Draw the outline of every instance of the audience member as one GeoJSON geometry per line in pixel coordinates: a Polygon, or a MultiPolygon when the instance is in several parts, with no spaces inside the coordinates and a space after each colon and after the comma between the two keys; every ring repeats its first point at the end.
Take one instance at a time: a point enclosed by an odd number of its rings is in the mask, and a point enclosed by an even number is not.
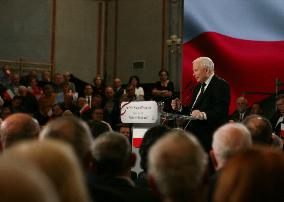
{"type": "Polygon", "coordinates": [[[214,195],[214,202],[256,202],[265,201],[278,202],[283,201],[284,197],[283,191],[284,177],[283,173],[284,171],[284,156],[280,151],[267,148],[254,148],[240,152],[230,159],[224,167],[221,174],[216,187],[216,191],[214,195]]]}
{"type": "Polygon", "coordinates": [[[63,77],[62,74],[58,73],[57,72],[54,76],[54,80],[52,84],[53,91],[56,93],[59,93],[63,91],[62,86],[63,81],[63,77]]]}
{"type": "Polygon", "coordinates": [[[135,91],[136,98],[137,97],[141,97],[141,99],[144,99],[144,90],[140,83],[140,80],[138,76],[134,75],[135,76],[131,76],[129,79],[127,86],[132,85],[134,87],[135,91]]]}
{"type": "Polygon", "coordinates": [[[83,121],[75,117],[70,116],[72,117],[61,117],[51,121],[47,123],[47,124],[40,133],[40,139],[46,139],[50,138],[57,139],[61,140],[70,144],[81,162],[82,163],[84,163],[89,160],[89,156],[91,147],[92,137],[90,129],[87,124],[83,121]]]}
{"type": "Polygon", "coordinates": [[[11,82],[9,86],[9,87],[15,95],[19,95],[19,88],[21,84],[20,83],[21,78],[19,74],[17,73],[13,73],[11,76],[11,82]]]}
{"type": "Polygon", "coordinates": [[[11,82],[11,67],[9,65],[5,65],[2,67],[2,71],[0,73],[0,82],[2,86],[3,84],[3,87],[7,89],[7,87],[8,89],[11,82]]]}
{"type": "Polygon", "coordinates": [[[62,116],[64,111],[63,110],[61,106],[62,105],[56,104],[55,103],[52,107],[52,113],[50,117],[50,120],[52,120],[62,116]]]}
{"type": "Polygon", "coordinates": [[[239,152],[247,149],[252,146],[252,141],[251,136],[249,131],[243,124],[239,123],[227,123],[216,130],[213,135],[212,150],[210,153],[212,161],[217,172],[212,175],[211,177],[209,185],[208,201],[212,201],[212,195],[215,189],[216,183],[220,174],[221,170],[225,165],[228,160],[234,155],[239,152]]]}
{"type": "Polygon", "coordinates": [[[115,99],[120,100],[122,95],[123,95],[124,91],[123,86],[122,88],[122,83],[120,78],[115,78],[113,82],[113,88],[115,92],[115,99]]]}
{"type": "Polygon", "coordinates": [[[94,95],[102,95],[100,96],[104,97],[105,88],[104,83],[100,75],[98,75],[93,79],[94,89],[93,87],[94,93],[94,95]]]}
{"type": "Polygon", "coordinates": [[[106,125],[107,126],[109,131],[112,131],[112,127],[111,126],[108,122],[104,121],[104,112],[103,108],[93,108],[92,111],[92,116],[90,122],[90,126],[93,126],[92,122],[100,122],[106,125]]]}
{"type": "Polygon", "coordinates": [[[118,132],[122,134],[129,139],[130,143],[132,142],[132,136],[131,129],[131,125],[126,123],[121,123],[116,126],[118,132]]]}
{"type": "Polygon", "coordinates": [[[75,114],[84,120],[87,121],[90,119],[91,115],[91,110],[90,110],[91,108],[87,103],[85,98],[84,97],[80,97],[77,99],[76,110],[75,114]]]}
{"type": "Polygon", "coordinates": [[[100,95],[96,95],[92,97],[91,106],[91,108],[94,108],[92,109],[97,108],[102,108],[103,106],[103,97],[100,95]]]}
{"type": "Polygon", "coordinates": [[[50,180],[39,170],[35,167],[26,163],[21,162],[1,157],[0,162],[0,176],[1,182],[0,184],[1,202],[60,202],[56,191],[55,190],[54,186],[50,180]]]}
{"type": "Polygon", "coordinates": [[[263,115],[263,110],[261,104],[262,103],[253,103],[251,107],[250,114],[254,114],[263,115]]]}
{"type": "Polygon", "coordinates": [[[272,125],[273,129],[273,132],[278,136],[282,138],[283,141],[284,137],[284,94],[279,94],[275,99],[276,104],[276,108],[277,110],[273,116],[271,120],[272,125]]]}
{"type": "Polygon", "coordinates": [[[52,85],[50,72],[48,71],[43,71],[41,77],[40,82],[39,80],[39,85],[42,89],[46,84],[52,85]]]}
{"type": "Polygon", "coordinates": [[[6,118],[12,114],[11,109],[8,107],[3,107],[1,110],[1,119],[2,121],[6,119],[6,118]]]}
{"type": "Polygon", "coordinates": [[[26,161],[34,165],[48,177],[52,182],[56,191],[57,191],[60,201],[77,202],[89,202],[88,194],[83,175],[81,168],[77,159],[71,147],[64,143],[53,140],[48,140],[42,141],[34,140],[20,143],[12,147],[5,151],[4,157],[18,159],[26,161]]]}
{"type": "Polygon", "coordinates": [[[71,76],[70,72],[66,72],[63,74],[63,78],[64,82],[68,84],[70,90],[72,90],[72,92],[76,92],[76,88],[74,83],[72,82],[70,82],[71,76]]]}
{"type": "Polygon", "coordinates": [[[93,95],[94,93],[93,88],[90,84],[86,84],[88,85],[85,85],[84,90],[84,96],[82,97],[85,97],[87,103],[91,108],[92,106],[92,101],[93,95]]]}
{"type": "Polygon", "coordinates": [[[2,147],[4,149],[11,146],[12,145],[17,142],[29,139],[33,139],[37,138],[39,134],[40,128],[38,121],[30,116],[26,114],[21,113],[18,113],[11,115],[5,119],[2,123],[0,127],[0,131],[2,147]]]}
{"type": "Polygon", "coordinates": [[[10,107],[12,113],[19,113],[24,112],[23,103],[23,98],[20,96],[14,96],[11,102],[9,107],[10,107]]]}
{"type": "Polygon", "coordinates": [[[248,102],[246,98],[242,96],[240,97],[238,97],[236,101],[236,109],[230,117],[229,119],[235,122],[241,122],[244,118],[250,114],[250,112],[248,106],[248,102]]]}
{"type": "Polygon", "coordinates": [[[164,102],[164,111],[168,112],[171,111],[171,101],[173,97],[174,90],[174,86],[173,82],[169,80],[169,74],[167,70],[163,69],[159,71],[159,73],[160,81],[158,81],[156,82],[152,91],[153,99],[157,102],[164,102]]]}
{"type": "Polygon", "coordinates": [[[148,165],[148,154],[149,150],[154,143],[159,139],[165,135],[166,133],[170,131],[171,130],[167,127],[162,125],[158,125],[152,127],[147,130],[143,138],[142,143],[139,150],[140,158],[141,158],[140,162],[140,166],[143,171],[140,174],[139,172],[138,178],[135,182],[137,186],[143,188],[148,189],[148,181],[147,177],[148,165]]]}
{"type": "Polygon", "coordinates": [[[112,127],[113,128],[115,128],[116,125],[121,122],[120,119],[120,106],[119,99],[118,101],[115,97],[115,93],[112,87],[110,86],[109,86],[105,88],[105,92],[104,109],[104,120],[109,123],[112,127]]]}
{"type": "Polygon", "coordinates": [[[38,76],[36,71],[34,70],[29,70],[27,74],[21,77],[21,85],[28,86],[30,81],[34,78],[35,79],[37,80],[39,78],[37,78],[38,76]]]}
{"type": "Polygon", "coordinates": [[[39,105],[38,101],[34,95],[33,95],[28,91],[27,87],[21,85],[18,89],[19,96],[23,97],[22,98],[22,102],[21,106],[22,106],[24,112],[30,114],[35,117],[38,118],[39,116],[39,105]]]}
{"type": "Polygon", "coordinates": [[[28,84],[28,90],[31,94],[35,96],[37,100],[42,96],[43,92],[42,88],[38,86],[38,82],[36,78],[31,78],[28,84]]]}
{"type": "Polygon", "coordinates": [[[182,130],[176,129],[160,139],[152,146],[149,153],[148,172],[150,186],[160,197],[165,202],[171,202],[204,201],[205,191],[204,177],[206,172],[207,162],[207,156],[203,148],[194,136],[182,130]]]}
{"type": "Polygon", "coordinates": [[[252,137],[253,144],[261,144],[270,145],[272,142],[272,128],[270,122],[265,118],[259,115],[249,115],[243,120],[243,124],[248,128],[252,137]]]}
{"type": "Polygon", "coordinates": [[[53,89],[51,85],[48,84],[44,86],[43,91],[43,95],[39,98],[38,103],[39,101],[39,108],[41,115],[45,117],[49,117],[51,114],[51,109],[53,105],[55,102],[56,95],[53,91],[53,89]]]}
{"type": "Polygon", "coordinates": [[[142,101],[144,100],[144,96],[138,95],[138,97],[135,93],[135,86],[131,84],[130,84],[128,85],[127,85],[126,89],[126,93],[122,95],[121,100],[119,101],[124,102],[138,101],[142,101]]]}
{"type": "Polygon", "coordinates": [[[272,133],[272,128],[271,124],[268,119],[259,115],[249,115],[251,116],[247,116],[243,122],[245,126],[249,129],[252,137],[253,143],[254,144],[259,144],[266,145],[275,146],[281,149],[283,148],[283,144],[280,138],[272,133]]]}
{"type": "Polygon", "coordinates": [[[119,133],[114,132],[110,132],[101,135],[95,139],[92,149],[92,153],[94,160],[94,171],[96,175],[92,183],[97,186],[107,187],[112,189],[120,193],[124,196],[127,201],[134,201],[138,202],[143,201],[155,201],[153,196],[150,195],[150,192],[136,188],[131,180],[130,173],[131,167],[134,166],[136,158],[134,154],[131,151],[131,147],[127,138],[123,135],[119,133]]]}
{"type": "Polygon", "coordinates": [[[73,101],[73,94],[71,93],[65,93],[64,96],[63,102],[59,103],[58,103],[61,107],[64,110],[62,111],[69,110],[73,113],[75,113],[76,109],[76,106],[73,101]]]}

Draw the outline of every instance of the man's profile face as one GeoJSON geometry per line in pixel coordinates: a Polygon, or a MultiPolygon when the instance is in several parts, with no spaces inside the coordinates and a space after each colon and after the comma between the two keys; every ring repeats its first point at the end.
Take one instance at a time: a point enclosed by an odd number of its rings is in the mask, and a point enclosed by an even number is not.
{"type": "Polygon", "coordinates": [[[193,64],[193,75],[195,78],[197,82],[205,82],[209,77],[209,72],[208,68],[202,67],[201,66],[197,64],[193,64]]]}

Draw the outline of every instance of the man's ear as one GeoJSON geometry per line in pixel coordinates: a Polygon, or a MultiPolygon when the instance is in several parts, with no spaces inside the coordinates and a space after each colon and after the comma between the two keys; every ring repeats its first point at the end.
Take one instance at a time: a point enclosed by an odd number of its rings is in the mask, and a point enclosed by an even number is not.
{"type": "Polygon", "coordinates": [[[137,159],[137,157],[135,153],[131,153],[130,160],[130,167],[134,167],[137,159]]]}
{"type": "Polygon", "coordinates": [[[147,174],[147,178],[148,184],[150,188],[150,189],[154,194],[160,198],[161,196],[161,194],[156,184],[156,182],[153,176],[149,174],[147,174]]]}
{"type": "Polygon", "coordinates": [[[213,150],[209,150],[211,151],[209,152],[212,163],[215,169],[216,170],[217,170],[218,164],[218,162],[217,162],[215,154],[213,150]]]}

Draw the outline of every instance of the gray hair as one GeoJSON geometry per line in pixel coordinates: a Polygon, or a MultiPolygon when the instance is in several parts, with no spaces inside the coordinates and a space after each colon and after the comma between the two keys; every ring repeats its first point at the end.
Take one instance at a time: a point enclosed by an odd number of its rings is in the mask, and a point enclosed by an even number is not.
{"type": "Polygon", "coordinates": [[[53,138],[61,140],[65,142],[69,143],[74,150],[81,162],[85,159],[87,154],[90,152],[92,139],[92,135],[89,126],[82,120],[73,116],[63,116],[49,122],[41,132],[40,135],[40,139],[53,138]]]}
{"type": "Polygon", "coordinates": [[[196,59],[191,63],[194,64],[195,64],[199,66],[200,67],[208,68],[210,71],[214,71],[214,64],[212,60],[208,57],[200,57],[196,59]]]}
{"type": "Polygon", "coordinates": [[[94,159],[95,165],[99,172],[103,172],[104,174],[113,175],[117,175],[122,173],[130,169],[131,146],[127,138],[123,135],[119,133],[115,132],[107,132],[102,134],[95,139],[93,143],[91,152],[94,159]]]}
{"type": "Polygon", "coordinates": [[[202,184],[207,164],[207,156],[201,145],[193,135],[182,130],[174,129],[156,142],[150,150],[148,158],[149,162],[149,167],[148,172],[150,176],[152,176],[161,194],[165,197],[177,201],[183,201],[190,198],[192,195],[202,184]]]}
{"type": "Polygon", "coordinates": [[[249,131],[243,124],[239,123],[228,123],[224,125],[217,129],[213,135],[213,139],[212,146],[216,160],[218,164],[218,169],[224,166],[229,157],[242,150],[244,150],[252,146],[252,141],[251,136],[249,131]]]}

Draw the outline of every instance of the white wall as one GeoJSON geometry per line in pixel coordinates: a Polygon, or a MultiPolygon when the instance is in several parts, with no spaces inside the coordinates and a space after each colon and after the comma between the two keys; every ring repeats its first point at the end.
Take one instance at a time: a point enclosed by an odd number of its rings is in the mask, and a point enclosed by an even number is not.
{"type": "Polygon", "coordinates": [[[58,0],[57,5],[56,38],[55,58],[56,64],[56,72],[60,72],[69,71],[73,73],[82,79],[86,81],[91,82],[93,78],[96,74],[96,62],[97,30],[97,2],[90,0],[58,0]]]}

